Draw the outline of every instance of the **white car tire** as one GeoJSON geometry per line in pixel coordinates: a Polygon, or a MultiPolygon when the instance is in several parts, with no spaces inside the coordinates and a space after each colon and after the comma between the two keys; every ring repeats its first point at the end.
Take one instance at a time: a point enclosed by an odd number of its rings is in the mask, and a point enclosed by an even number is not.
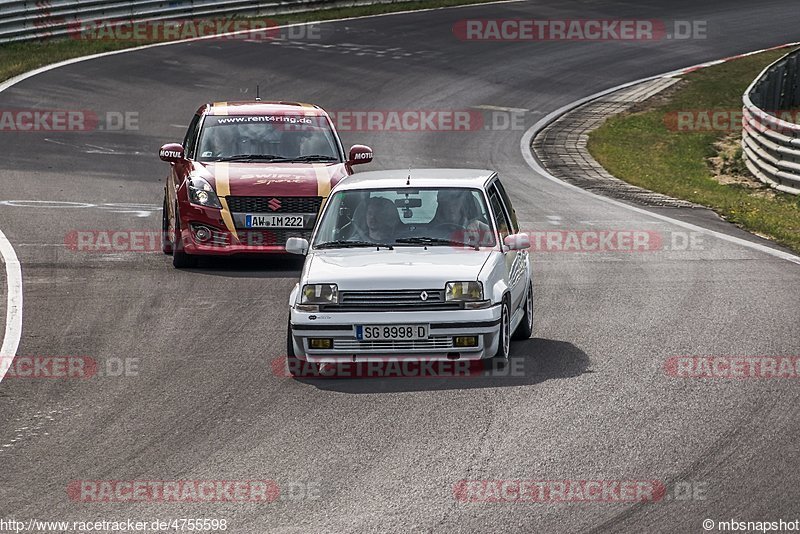
{"type": "Polygon", "coordinates": [[[498,344],[497,351],[492,359],[496,366],[501,367],[505,366],[508,362],[510,354],[510,342],[511,338],[510,325],[511,318],[510,316],[508,298],[504,298],[501,307],[501,311],[500,328],[498,336],[498,344]]]}
{"type": "Polygon", "coordinates": [[[524,317],[512,335],[512,340],[523,340],[528,339],[531,337],[533,329],[533,293],[532,284],[529,283],[527,294],[523,304],[524,308],[524,317]]]}

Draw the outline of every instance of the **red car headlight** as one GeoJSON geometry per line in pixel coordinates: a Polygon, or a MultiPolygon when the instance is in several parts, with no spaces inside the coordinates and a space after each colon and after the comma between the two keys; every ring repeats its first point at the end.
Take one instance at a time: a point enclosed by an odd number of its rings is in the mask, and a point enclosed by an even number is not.
{"type": "Polygon", "coordinates": [[[189,201],[193,204],[207,207],[218,208],[218,209],[222,207],[218,197],[210,184],[204,179],[200,177],[191,177],[188,186],[188,193],[189,201]]]}

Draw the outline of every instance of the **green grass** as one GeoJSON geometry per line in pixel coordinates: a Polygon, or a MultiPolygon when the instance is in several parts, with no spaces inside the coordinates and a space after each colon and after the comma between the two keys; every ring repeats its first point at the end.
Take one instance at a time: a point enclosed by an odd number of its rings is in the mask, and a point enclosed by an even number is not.
{"type": "MultiPolygon", "coordinates": [[[[72,58],[98,53],[140,46],[154,41],[119,42],[99,40],[80,40],[65,38],[0,45],[0,81],[4,80],[42,66],[72,58]]],[[[262,20],[267,18],[280,24],[329,20],[333,19],[381,14],[402,11],[483,3],[491,0],[420,0],[414,1],[330,9],[284,15],[257,17],[262,20]]]]}
{"type": "MultiPolygon", "coordinates": [[[[754,55],[696,71],[684,77],[687,82],[665,102],[645,111],[624,114],[611,118],[590,134],[588,148],[593,157],[613,175],[632,184],[671,196],[708,206],[728,220],[750,231],[766,236],[796,252],[800,252],[800,197],[776,192],[774,198],[769,198],[761,191],[737,184],[724,185],[715,180],[707,159],[717,154],[714,144],[729,133],[724,131],[700,132],[669,131],[665,122],[666,113],[682,110],[741,110],[742,93],[765,66],[785,54],[789,50],[777,50],[754,55]]],[[[735,156],[725,163],[726,168],[737,171],[745,169],[738,149],[735,156]]]]}

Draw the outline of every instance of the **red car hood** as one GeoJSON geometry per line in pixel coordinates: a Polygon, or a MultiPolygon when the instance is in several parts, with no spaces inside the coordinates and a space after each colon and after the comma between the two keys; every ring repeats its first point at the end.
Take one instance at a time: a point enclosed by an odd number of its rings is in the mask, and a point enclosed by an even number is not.
{"type": "Polygon", "coordinates": [[[331,188],[348,174],[344,163],[290,163],[275,163],[193,162],[194,173],[206,179],[220,196],[320,196],[327,197],[331,188]]]}

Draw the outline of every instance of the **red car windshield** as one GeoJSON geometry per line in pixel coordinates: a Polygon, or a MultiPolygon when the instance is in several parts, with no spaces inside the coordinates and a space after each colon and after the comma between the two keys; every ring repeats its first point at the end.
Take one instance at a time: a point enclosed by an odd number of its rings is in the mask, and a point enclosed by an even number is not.
{"type": "Polygon", "coordinates": [[[311,117],[299,115],[218,116],[205,116],[199,140],[197,153],[199,161],[243,161],[252,160],[275,161],[338,162],[341,160],[339,149],[329,122],[323,117],[311,117]]]}

